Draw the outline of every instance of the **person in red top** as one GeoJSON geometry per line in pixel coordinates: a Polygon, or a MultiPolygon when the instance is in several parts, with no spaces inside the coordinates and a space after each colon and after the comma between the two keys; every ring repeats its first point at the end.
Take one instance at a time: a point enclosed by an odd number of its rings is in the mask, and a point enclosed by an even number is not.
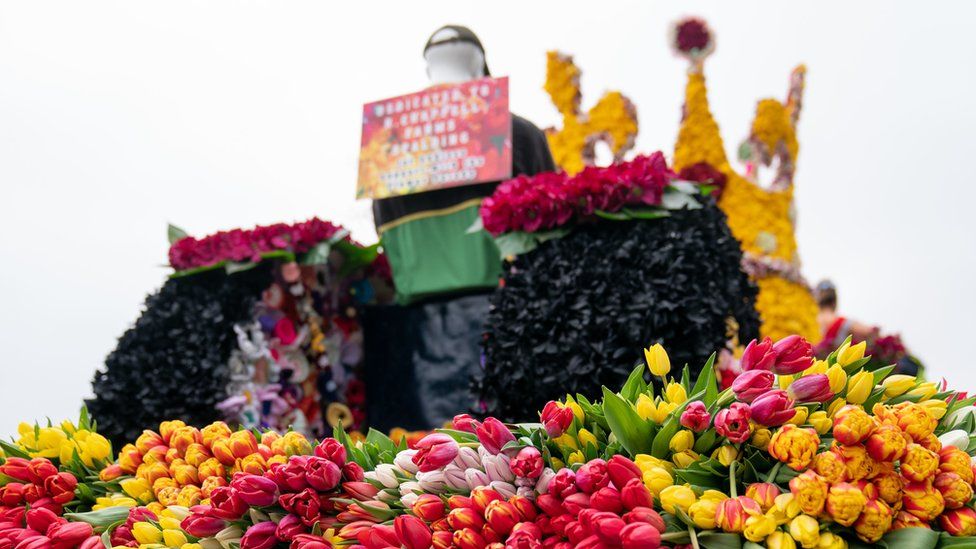
{"type": "Polygon", "coordinates": [[[863,324],[839,315],[837,311],[837,293],[835,285],[829,280],[824,280],[819,282],[814,290],[814,294],[819,306],[818,319],[822,335],[822,339],[818,347],[826,347],[833,349],[841,345],[849,336],[853,336],[853,341],[861,341],[876,338],[879,331],[877,327],[863,324]]]}

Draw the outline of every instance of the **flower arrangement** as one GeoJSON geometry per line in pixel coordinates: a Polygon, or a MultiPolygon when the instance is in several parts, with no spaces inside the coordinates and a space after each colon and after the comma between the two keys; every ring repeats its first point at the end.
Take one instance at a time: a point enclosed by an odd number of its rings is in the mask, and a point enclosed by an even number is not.
{"type": "Polygon", "coordinates": [[[616,91],[607,92],[587,113],[581,112],[580,70],[573,61],[572,57],[552,50],[547,55],[547,64],[545,89],[563,119],[562,129],[546,128],[547,139],[556,165],[570,174],[574,174],[595,163],[595,147],[598,142],[606,142],[610,147],[615,161],[621,161],[626,153],[633,148],[638,130],[638,122],[636,108],[626,96],[616,91]]]}
{"type": "Polygon", "coordinates": [[[85,511],[77,497],[84,481],[61,458],[30,457],[30,453],[63,454],[69,431],[89,431],[75,426],[37,428],[3,449],[17,453],[0,464],[0,544],[12,547],[140,547],[269,549],[273,547],[320,549],[339,546],[428,548],[549,547],[772,547],[841,548],[883,543],[890,547],[965,547],[976,533],[976,512],[973,507],[976,401],[906,375],[890,375],[892,366],[867,371],[866,345],[846,342],[823,360],[814,359],[811,344],[797,335],[778,340],[752,340],[741,357],[744,373],[726,390],[719,392],[711,359],[695,382],[686,367],[674,377],[669,354],[658,344],[645,349],[642,363],[617,392],[604,388],[600,400],[577,395],[545,404],[537,422],[515,425],[458,414],[450,427],[427,434],[411,449],[374,431],[354,442],[341,430],[316,445],[297,433],[233,431],[221,423],[199,429],[174,421],[144,433],[101,470],[99,483],[117,491],[85,511]]]}

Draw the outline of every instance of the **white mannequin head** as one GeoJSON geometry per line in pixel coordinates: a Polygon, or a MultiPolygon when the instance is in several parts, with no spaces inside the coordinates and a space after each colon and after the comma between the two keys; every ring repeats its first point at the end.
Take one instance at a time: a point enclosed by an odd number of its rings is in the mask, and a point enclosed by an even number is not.
{"type": "Polygon", "coordinates": [[[484,52],[476,36],[469,30],[463,27],[445,26],[434,33],[430,38],[425,48],[424,55],[427,65],[427,75],[432,84],[457,83],[475,79],[488,75],[484,52]]]}

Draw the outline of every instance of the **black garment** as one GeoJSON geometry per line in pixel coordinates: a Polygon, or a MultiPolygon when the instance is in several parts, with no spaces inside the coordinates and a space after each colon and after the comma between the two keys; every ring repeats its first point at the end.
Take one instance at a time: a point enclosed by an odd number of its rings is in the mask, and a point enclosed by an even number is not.
{"type": "MultiPolygon", "coordinates": [[[[487,197],[493,193],[499,182],[490,182],[478,184],[459,186],[374,200],[373,205],[374,222],[377,228],[406,215],[431,210],[440,210],[474,198],[487,197]]],[[[513,177],[520,174],[533,175],[547,171],[555,171],[555,166],[548,145],[545,134],[531,122],[512,113],[513,177]]]]}

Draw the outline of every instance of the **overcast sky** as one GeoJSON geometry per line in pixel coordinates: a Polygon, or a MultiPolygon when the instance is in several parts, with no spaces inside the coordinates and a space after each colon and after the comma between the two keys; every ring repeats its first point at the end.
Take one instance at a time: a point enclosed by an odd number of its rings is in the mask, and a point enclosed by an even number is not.
{"type": "Polygon", "coordinates": [[[140,311],[145,295],[159,287],[166,276],[166,224],[171,221],[193,234],[317,216],[345,224],[363,241],[375,240],[367,201],[354,201],[361,103],[417,90],[426,84],[421,50],[429,34],[443,23],[465,23],[481,36],[493,74],[511,76],[511,108],[544,128],[558,119],[542,88],[548,48],[574,54],[583,74],[584,108],[608,89],[620,89],[638,105],[641,126],[636,151],[672,150],[679,121],[686,64],[671,55],[666,41],[669,24],[681,15],[703,15],[717,33],[717,51],[706,64],[712,107],[730,152],[747,132],[758,98],[784,96],[791,67],[802,61],[809,66],[796,181],[799,249],[808,279],[830,276],[838,285],[843,313],[901,334],[937,377],[947,376],[958,388],[976,389],[976,369],[971,366],[976,263],[973,161],[976,157],[972,23],[976,18],[976,2],[889,2],[476,2],[179,1],[0,1],[0,279],[5,294],[0,315],[0,435],[13,434],[18,420],[72,417],[89,391],[92,375],[140,311]]]}

